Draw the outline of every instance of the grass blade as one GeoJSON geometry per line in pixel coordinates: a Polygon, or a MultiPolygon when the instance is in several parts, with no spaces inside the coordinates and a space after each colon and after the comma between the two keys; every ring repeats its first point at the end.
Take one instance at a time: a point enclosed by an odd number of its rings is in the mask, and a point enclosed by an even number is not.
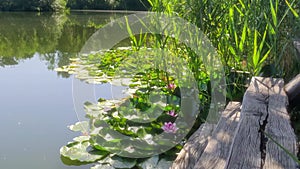
{"type": "Polygon", "coordinates": [[[258,32],[256,29],[254,32],[253,48],[253,54],[252,58],[254,69],[256,68],[259,60],[259,56],[257,54],[257,36],[258,32]]]}
{"type": "Polygon", "coordinates": [[[278,22],[277,17],[277,11],[278,7],[276,3],[276,8],[274,8],[273,1],[271,0],[270,1],[271,15],[272,15],[273,23],[276,27],[278,22]]]}
{"type": "Polygon", "coordinates": [[[248,26],[247,21],[246,19],[243,27],[242,35],[239,46],[240,51],[243,52],[244,48],[244,44],[246,39],[247,31],[248,26]]]}
{"type": "Polygon", "coordinates": [[[296,162],[300,165],[300,162],[297,157],[290,152],[275,140],[271,137],[272,136],[267,133],[263,131],[262,131],[268,138],[278,146],[286,153],[296,162]]]}
{"type": "MultiPolygon", "coordinates": [[[[290,3],[286,0],[285,1],[289,8],[296,18],[300,17],[299,16],[298,13],[294,10],[290,3]]],[[[293,2],[294,2],[294,1],[293,0],[293,2]]]]}

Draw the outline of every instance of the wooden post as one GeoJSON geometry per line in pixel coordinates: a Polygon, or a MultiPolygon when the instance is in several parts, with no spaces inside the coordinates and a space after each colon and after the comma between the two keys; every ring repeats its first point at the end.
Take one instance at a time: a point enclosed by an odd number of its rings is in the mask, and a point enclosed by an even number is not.
{"type": "Polygon", "coordinates": [[[292,107],[297,106],[295,105],[300,104],[300,74],[299,74],[294,78],[289,82],[289,83],[285,85],[284,90],[285,88],[286,93],[288,96],[289,101],[292,107]]]}

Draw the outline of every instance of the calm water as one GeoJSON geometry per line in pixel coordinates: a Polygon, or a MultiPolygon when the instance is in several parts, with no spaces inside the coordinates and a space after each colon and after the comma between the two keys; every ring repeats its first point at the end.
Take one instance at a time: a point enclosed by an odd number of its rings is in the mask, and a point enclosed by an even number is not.
{"type": "Polygon", "coordinates": [[[124,15],[120,13],[116,14],[108,13],[91,13],[71,12],[69,16],[62,15],[27,13],[0,13],[0,105],[0,169],[14,169],[18,168],[27,169],[79,169],[91,168],[88,166],[69,166],[63,163],[60,157],[59,150],[61,146],[66,145],[73,137],[81,135],[68,130],[67,126],[72,124],[78,121],[76,114],[73,107],[72,94],[72,77],[67,74],[58,73],[54,71],[54,68],[65,65],[69,63],[68,57],[76,55],[89,37],[96,31],[98,27],[108,22],[113,18],[120,17],[124,15]]]}

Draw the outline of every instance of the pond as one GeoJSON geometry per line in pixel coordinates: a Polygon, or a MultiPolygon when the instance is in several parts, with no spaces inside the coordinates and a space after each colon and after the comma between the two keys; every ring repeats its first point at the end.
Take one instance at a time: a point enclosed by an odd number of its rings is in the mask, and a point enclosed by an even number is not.
{"type": "Polygon", "coordinates": [[[69,64],[69,58],[76,55],[80,50],[88,38],[102,25],[109,22],[111,19],[120,17],[125,15],[125,13],[72,12],[67,15],[62,15],[47,13],[30,13],[15,12],[11,13],[0,13],[0,75],[1,79],[0,96],[0,128],[2,129],[0,147],[0,168],[11,169],[21,168],[30,169],[53,169],[90,168],[90,166],[70,166],[61,159],[59,149],[73,138],[81,134],[69,130],[67,126],[73,124],[78,121],[73,105],[72,94],[72,79],[70,75],[66,73],[59,73],[54,71],[55,68],[69,64]]]}

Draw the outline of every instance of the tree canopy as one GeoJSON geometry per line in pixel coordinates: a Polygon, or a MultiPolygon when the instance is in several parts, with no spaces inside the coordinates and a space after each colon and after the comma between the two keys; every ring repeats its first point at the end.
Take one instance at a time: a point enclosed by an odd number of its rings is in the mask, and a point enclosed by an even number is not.
{"type": "Polygon", "coordinates": [[[105,10],[109,9],[132,10],[147,10],[148,7],[149,9],[149,4],[147,0],[25,0],[27,1],[21,0],[1,0],[0,3],[0,10],[3,11],[17,11],[15,10],[22,11],[61,11],[67,8],[72,9],[100,9],[105,10]]]}

